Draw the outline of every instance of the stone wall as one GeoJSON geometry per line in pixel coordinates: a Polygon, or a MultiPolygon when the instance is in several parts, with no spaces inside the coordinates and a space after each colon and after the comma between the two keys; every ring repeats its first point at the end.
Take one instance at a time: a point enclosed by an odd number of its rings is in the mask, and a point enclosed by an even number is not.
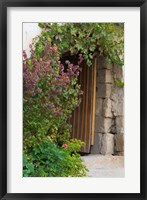
{"type": "Polygon", "coordinates": [[[95,125],[95,141],[93,147],[92,145],[91,153],[96,153],[105,155],[108,154],[113,154],[122,155],[124,151],[124,96],[124,88],[116,85],[115,80],[116,79],[123,80],[123,71],[121,67],[111,63],[107,64],[103,56],[98,56],[97,61],[97,83],[96,102],[95,125]]]}

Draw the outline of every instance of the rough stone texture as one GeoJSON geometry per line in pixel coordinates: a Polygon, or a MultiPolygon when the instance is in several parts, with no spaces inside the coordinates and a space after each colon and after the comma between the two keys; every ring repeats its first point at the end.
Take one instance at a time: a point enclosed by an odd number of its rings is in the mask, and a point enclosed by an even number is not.
{"type": "Polygon", "coordinates": [[[114,137],[115,150],[117,153],[120,152],[124,152],[124,134],[116,134],[114,137]]]}
{"type": "Polygon", "coordinates": [[[102,69],[98,71],[98,75],[97,82],[100,83],[106,83],[104,84],[108,83],[112,83],[112,74],[111,70],[103,69],[102,69]]]}
{"type": "Polygon", "coordinates": [[[95,114],[97,115],[101,115],[102,114],[103,104],[103,99],[101,98],[96,98],[96,110],[95,114]]]}
{"type": "Polygon", "coordinates": [[[121,67],[120,67],[116,64],[114,64],[113,67],[114,78],[116,78],[122,81],[123,81],[123,71],[121,67]]]}
{"type": "Polygon", "coordinates": [[[94,154],[100,154],[101,149],[101,145],[102,141],[101,143],[102,139],[102,135],[104,134],[100,133],[95,133],[95,137],[94,144],[91,149],[91,153],[94,154]]]}
{"type": "Polygon", "coordinates": [[[103,133],[102,140],[101,154],[105,155],[108,154],[114,154],[114,135],[113,134],[105,133],[104,135],[103,133]]]}
{"type": "Polygon", "coordinates": [[[111,118],[106,118],[99,116],[100,117],[96,116],[95,121],[95,132],[100,133],[105,133],[110,132],[111,128],[112,120],[111,118]]]}
{"type": "Polygon", "coordinates": [[[109,131],[113,134],[116,134],[116,121],[114,117],[112,120],[112,122],[111,131],[109,131]]]}
{"type": "Polygon", "coordinates": [[[103,112],[102,113],[104,117],[108,117],[112,118],[113,116],[111,108],[112,110],[112,106],[110,98],[106,98],[105,100],[104,98],[103,105],[103,112]]]}
{"type": "Polygon", "coordinates": [[[104,57],[99,55],[97,58],[97,81],[96,106],[95,133],[95,142],[92,148],[92,153],[109,154],[113,154],[115,148],[115,153],[118,155],[123,155],[123,151],[118,151],[118,146],[122,144],[123,143],[117,142],[118,144],[117,145],[115,140],[115,147],[114,144],[114,136],[120,134],[124,133],[124,122],[123,118],[124,114],[124,88],[117,86],[115,82],[116,79],[123,81],[123,69],[115,64],[109,63],[109,64],[105,62],[105,58],[104,57]]]}
{"type": "Polygon", "coordinates": [[[97,96],[103,98],[110,97],[111,95],[111,89],[112,85],[110,84],[99,84],[97,85],[97,89],[98,93],[97,91],[97,96]]]}
{"type": "Polygon", "coordinates": [[[117,133],[122,133],[123,135],[124,131],[124,117],[116,117],[116,133],[119,134],[117,133]]]}
{"type": "Polygon", "coordinates": [[[111,63],[106,63],[105,58],[103,56],[99,55],[97,61],[97,68],[100,69],[112,69],[113,64],[111,63]]]}
{"type": "Polygon", "coordinates": [[[124,104],[124,99],[123,97],[124,93],[123,88],[116,86],[115,86],[112,91],[111,99],[112,101],[112,111],[115,117],[116,116],[123,116],[124,114],[124,108],[123,110],[124,104]]]}

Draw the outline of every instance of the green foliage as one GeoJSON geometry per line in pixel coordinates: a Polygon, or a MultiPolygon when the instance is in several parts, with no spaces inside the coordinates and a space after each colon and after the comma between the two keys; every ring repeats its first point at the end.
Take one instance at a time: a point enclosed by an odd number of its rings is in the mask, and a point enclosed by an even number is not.
{"type": "MultiPolygon", "coordinates": [[[[78,83],[78,77],[81,70],[79,66],[83,59],[86,61],[89,66],[92,64],[92,60],[96,53],[98,51],[105,56],[107,61],[111,61],[121,66],[124,64],[124,29],[123,24],[111,23],[44,23],[40,23],[39,25],[42,29],[42,33],[33,40],[34,49],[30,44],[31,57],[28,59],[24,50],[23,54],[24,58],[23,63],[23,87],[24,91],[23,108],[23,125],[24,129],[23,142],[23,149],[24,155],[23,160],[23,172],[25,177],[78,177],[85,176],[87,169],[83,164],[79,152],[84,143],[78,139],[70,140],[71,130],[71,126],[68,121],[74,109],[79,105],[82,92],[78,83]],[[60,58],[69,51],[71,55],[75,55],[80,54],[76,64],[69,61],[61,64],[60,58]]],[[[116,79],[116,84],[123,87],[123,83],[119,80],[116,79]]]]}
{"type": "Polygon", "coordinates": [[[80,85],[77,83],[80,70],[79,64],[82,62],[82,56],[79,54],[78,64],[75,65],[66,60],[65,66],[61,64],[57,46],[48,42],[44,47],[44,51],[42,53],[42,46],[38,45],[34,50],[30,44],[31,56],[29,59],[24,50],[23,54],[24,58],[23,63],[23,87],[24,91],[23,108],[23,125],[24,129],[23,140],[24,164],[23,168],[24,176],[35,177],[51,177],[62,176],[60,177],[75,176],[85,176],[86,168],[83,164],[79,154],[77,153],[84,144],[83,142],[76,140],[70,140],[71,125],[67,122],[72,112],[80,103],[80,85]]]}
{"type": "Polygon", "coordinates": [[[96,51],[98,51],[105,56],[108,62],[112,61],[112,62],[116,63],[122,67],[124,63],[124,27],[123,23],[61,23],[39,23],[39,25],[42,29],[41,35],[36,37],[34,40],[37,49],[38,49],[36,53],[40,54],[46,42],[49,41],[53,43],[58,44],[59,52],[60,56],[69,51],[70,51],[71,55],[76,54],[79,52],[82,53],[84,58],[89,66],[92,64],[92,60],[94,56],[96,51]]]}
{"type": "MultiPolygon", "coordinates": [[[[25,177],[69,177],[67,176],[75,177],[86,176],[85,172],[87,171],[86,167],[82,164],[82,161],[79,154],[75,152],[75,154],[71,154],[67,147],[65,150],[63,147],[59,147],[55,144],[47,140],[45,137],[43,141],[38,142],[36,138],[35,139],[36,141],[32,145],[30,149],[26,151],[24,151],[24,170],[23,172],[25,177]]],[[[78,142],[77,140],[77,144],[78,146],[78,142]]],[[[79,144],[80,146],[80,141],[79,144]]]]}
{"type": "Polygon", "coordinates": [[[116,79],[115,80],[116,85],[120,87],[124,87],[124,82],[120,81],[122,80],[116,79]]]}
{"type": "Polygon", "coordinates": [[[75,153],[80,151],[82,146],[84,146],[84,142],[80,141],[82,140],[74,139],[69,140],[71,141],[67,141],[68,149],[69,152],[72,153],[77,154],[75,153]]]}

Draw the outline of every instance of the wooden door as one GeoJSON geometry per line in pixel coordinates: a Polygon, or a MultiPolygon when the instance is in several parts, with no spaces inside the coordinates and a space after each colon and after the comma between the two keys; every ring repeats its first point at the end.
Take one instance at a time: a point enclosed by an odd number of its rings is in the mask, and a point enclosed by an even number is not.
{"type": "Polygon", "coordinates": [[[85,146],[86,147],[82,148],[81,152],[88,153],[90,153],[90,148],[94,143],[94,133],[95,111],[96,91],[96,60],[95,58],[93,66],[89,67],[85,64],[82,67],[82,71],[79,77],[79,83],[81,84],[81,88],[83,92],[82,99],[80,106],[75,109],[72,115],[71,121],[72,127],[72,138],[76,138],[81,140],[85,142],[85,146]]]}

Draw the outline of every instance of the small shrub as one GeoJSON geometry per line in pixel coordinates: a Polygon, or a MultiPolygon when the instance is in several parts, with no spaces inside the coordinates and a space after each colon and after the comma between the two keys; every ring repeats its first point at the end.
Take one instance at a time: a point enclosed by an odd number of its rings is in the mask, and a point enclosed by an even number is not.
{"type": "Polygon", "coordinates": [[[67,176],[76,177],[85,176],[86,174],[85,172],[87,171],[86,167],[82,164],[82,161],[79,154],[75,152],[75,154],[71,154],[69,150],[68,152],[68,146],[67,148],[61,147],[59,147],[55,144],[51,142],[46,140],[47,141],[42,141],[38,143],[37,140],[32,146],[30,150],[26,152],[25,150],[24,155],[24,176],[27,177],[69,177],[67,176]]]}

